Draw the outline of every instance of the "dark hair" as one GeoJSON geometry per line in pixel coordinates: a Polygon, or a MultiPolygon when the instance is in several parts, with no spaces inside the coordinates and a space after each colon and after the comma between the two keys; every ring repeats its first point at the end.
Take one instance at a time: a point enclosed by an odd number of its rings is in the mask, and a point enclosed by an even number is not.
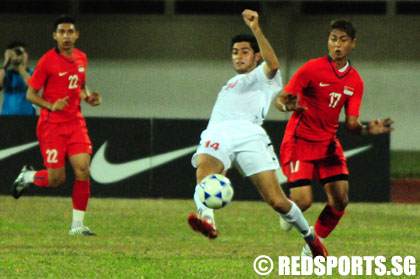
{"type": "Polygon", "coordinates": [[[70,23],[76,25],[76,21],[75,20],[72,16],[64,14],[58,17],[54,23],[53,30],[53,31],[57,31],[56,30],[59,24],[66,23],[70,23]]]}
{"type": "Polygon", "coordinates": [[[25,42],[17,40],[15,41],[10,42],[7,46],[7,49],[13,49],[19,47],[27,48],[26,47],[26,46],[25,42]]]}
{"type": "Polygon", "coordinates": [[[356,30],[354,26],[351,21],[346,20],[342,19],[338,19],[340,20],[333,20],[331,23],[331,28],[330,32],[334,29],[338,29],[342,30],[347,33],[348,37],[349,35],[353,41],[354,39],[356,34],[356,30]]]}
{"type": "Polygon", "coordinates": [[[254,51],[254,53],[260,52],[258,44],[255,37],[252,35],[244,34],[240,34],[238,35],[237,35],[232,38],[231,47],[232,48],[235,43],[240,42],[249,42],[251,47],[254,51]]]}

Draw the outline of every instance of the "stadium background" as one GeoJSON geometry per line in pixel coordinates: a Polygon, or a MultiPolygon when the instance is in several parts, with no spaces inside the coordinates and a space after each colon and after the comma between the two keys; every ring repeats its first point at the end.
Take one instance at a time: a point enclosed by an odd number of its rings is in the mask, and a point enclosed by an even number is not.
{"type": "MultiPolygon", "coordinates": [[[[263,29],[280,58],[282,74],[285,82],[305,61],[327,54],[328,21],[342,16],[351,19],[357,27],[357,46],[351,54],[351,60],[365,81],[365,93],[361,110],[361,120],[367,121],[376,117],[391,117],[395,119],[396,132],[391,135],[391,150],[420,150],[418,124],[420,120],[418,105],[420,54],[418,50],[420,3],[416,1],[200,1],[167,0],[157,1],[76,0],[52,1],[5,0],[0,7],[0,31],[0,46],[5,47],[10,40],[20,38],[27,42],[31,60],[29,64],[33,67],[42,54],[56,45],[52,38],[52,23],[58,14],[66,12],[76,16],[81,34],[77,46],[87,53],[89,61],[88,82],[90,88],[99,90],[103,95],[104,105],[98,108],[83,107],[85,116],[141,117],[207,119],[219,89],[233,73],[230,61],[230,38],[238,32],[249,32],[240,15],[243,8],[248,7],[259,10],[263,29]]],[[[268,116],[269,120],[286,120],[290,115],[271,110],[268,116]]]]}
{"type": "MultiPolygon", "coordinates": [[[[6,46],[10,40],[21,39],[27,41],[30,58],[29,66],[34,67],[40,56],[56,44],[52,38],[52,23],[59,13],[70,13],[75,15],[81,35],[76,46],[87,53],[89,61],[88,76],[88,86],[102,93],[104,102],[102,106],[94,108],[83,105],[83,114],[88,117],[180,119],[204,120],[208,118],[220,87],[234,74],[230,60],[230,37],[241,32],[249,32],[239,13],[245,8],[251,8],[259,11],[261,25],[280,59],[283,79],[285,83],[301,65],[309,59],[325,55],[327,51],[326,42],[330,19],[343,17],[352,20],[357,28],[357,46],[351,54],[351,61],[365,80],[365,93],[361,110],[361,121],[367,121],[376,117],[392,117],[396,122],[390,141],[392,166],[391,171],[394,178],[420,178],[420,171],[416,159],[420,157],[418,100],[420,57],[418,46],[420,1],[238,1],[212,1],[156,0],[152,1],[128,0],[76,0],[54,1],[5,0],[0,7],[0,27],[2,31],[0,46],[6,46]]],[[[402,194],[417,191],[417,182],[395,181],[402,194]]],[[[271,109],[266,119],[286,121],[290,115],[271,109]]],[[[198,141],[198,135],[191,135],[194,141],[198,141]]],[[[3,142],[5,147],[12,145],[3,142]]]]}

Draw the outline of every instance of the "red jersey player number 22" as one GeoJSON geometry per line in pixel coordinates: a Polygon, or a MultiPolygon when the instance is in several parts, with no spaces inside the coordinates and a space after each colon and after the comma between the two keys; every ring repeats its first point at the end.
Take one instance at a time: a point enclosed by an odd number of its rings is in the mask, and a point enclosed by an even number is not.
{"type": "Polygon", "coordinates": [[[57,49],[52,49],[43,56],[36,67],[33,75],[29,83],[34,89],[39,90],[44,87],[42,95],[44,99],[54,104],[58,99],[62,99],[68,97],[67,104],[59,113],[50,111],[46,109],[42,108],[40,117],[44,120],[48,119],[49,122],[65,122],[82,117],[80,110],[80,94],[82,87],[86,80],[86,72],[87,62],[86,55],[81,51],[77,49],[73,49],[73,56],[70,58],[59,53],[57,49]]]}

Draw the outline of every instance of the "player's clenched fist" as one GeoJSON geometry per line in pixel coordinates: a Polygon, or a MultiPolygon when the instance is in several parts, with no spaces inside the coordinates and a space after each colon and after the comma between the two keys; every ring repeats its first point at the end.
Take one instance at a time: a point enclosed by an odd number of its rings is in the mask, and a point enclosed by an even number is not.
{"type": "Polygon", "coordinates": [[[101,104],[102,103],[102,99],[99,93],[95,91],[89,95],[86,99],[86,102],[90,104],[92,106],[96,106],[101,104]]]}
{"type": "Polygon", "coordinates": [[[242,15],[245,22],[251,29],[255,29],[259,27],[258,22],[258,14],[257,12],[252,10],[247,9],[242,12],[242,15]]]}

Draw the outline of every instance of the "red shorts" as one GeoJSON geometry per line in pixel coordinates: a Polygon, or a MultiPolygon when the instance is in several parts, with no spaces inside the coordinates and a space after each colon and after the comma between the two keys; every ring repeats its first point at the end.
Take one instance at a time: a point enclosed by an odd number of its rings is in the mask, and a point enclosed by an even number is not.
{"type": "Polygon", "coordinates": [[[92,147],[90,139],[87,132],[86,123],[82,117],[68,122],[60,123],[53,123],[46,121],[39,121],[37,127],[37,135],[40,145],[41,153],[43,157],[45,168],[60,168],[64,166],[66,157],[68,157],[76,154],[85,153],[92,154],[92,147]]]}
{"type": "Polygon", "coordinates": [[[312,142],[292,137],[283,141],[280,151],[280,160],[283,173],[288,179],[288,183],[296,183],[297,181],[301,181],[302,185],[291,185],[294,186],[300,186],[309,185],[312,179],[316,179],[322,183],[330,178],[338,176],[340,180],[348,177],[348,171],[343,150],[337,138],[327,142],[312,142]]]}

